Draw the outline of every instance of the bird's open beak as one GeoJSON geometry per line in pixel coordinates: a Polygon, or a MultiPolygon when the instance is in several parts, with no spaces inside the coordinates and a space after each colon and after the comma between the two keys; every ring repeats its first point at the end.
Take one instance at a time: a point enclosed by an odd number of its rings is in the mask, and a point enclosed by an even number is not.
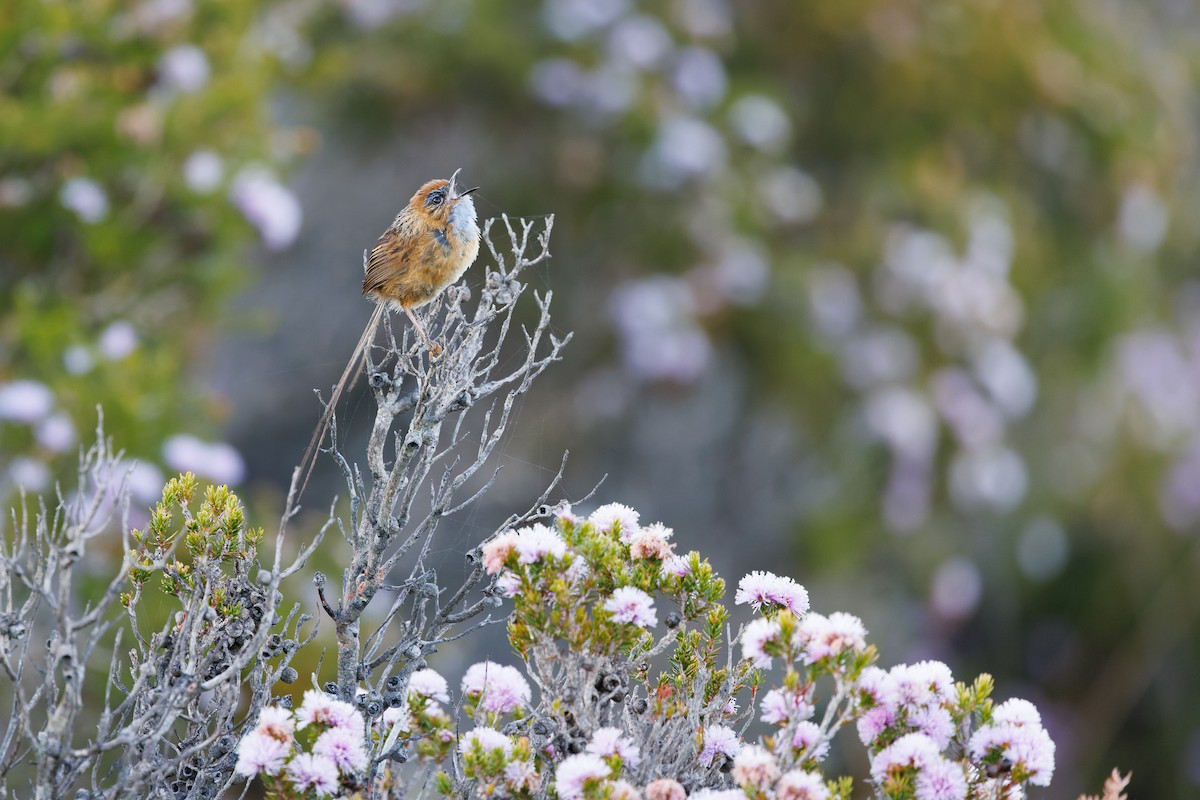
{"type": "Polygon", "coordinates": [[[455,170],[449,181],[449,196],[452,198],[459,198],[470,194],[476,191],[479,187],[477,186],[461,192],[456,192],[456,182],[458,174],[461,172],[461,168],[455,170]]]}

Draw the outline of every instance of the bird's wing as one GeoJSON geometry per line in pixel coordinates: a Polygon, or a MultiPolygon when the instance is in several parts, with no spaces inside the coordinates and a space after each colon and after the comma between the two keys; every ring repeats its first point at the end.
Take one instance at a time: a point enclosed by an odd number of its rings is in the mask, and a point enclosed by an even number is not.
{"type": "Polygon", "coordinates": [[[363,282],[363,295],[377,293],[388,279],[394,277],[405,269],[407,264],[407,259],[403,257],[398,241],[399,237],[384,235],[376,242],[370,253],[363,282]]]}

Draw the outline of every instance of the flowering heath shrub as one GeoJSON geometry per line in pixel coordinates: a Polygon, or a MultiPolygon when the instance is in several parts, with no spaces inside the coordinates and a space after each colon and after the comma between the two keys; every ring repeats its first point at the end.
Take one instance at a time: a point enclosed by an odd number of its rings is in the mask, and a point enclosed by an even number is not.
{"type": "MultiPolygon", "coordinates": [[[[315,708],[340,705],[311,691],[294,718],[272,711],[244,741],[238,771],[263,775],[275,791],[326,794],[354,790],[365,756],[347,731],[413,746],[436,791],[448,797],[468,796],[605,800],[826,800],[851,797],[852,779],[824,772],[835,736],[846,727],[868,749],[870,792],[894,800],[956,800],[1023,797],[1025,785],[1047,786],[1054,771],[1054,747],[1032,703],[1014,699],[994,706],[989,675],[964,685],[942,663],[929,661],[881,669],[862,622],[851,614],[811,612],[808,592],[791,578],[755,571],[740,580],[733,603],[749,605],[757,615],[728,642],[724,583],[698,553],[677,554],[672,531],[659,523],[642,526],[635,510],[611,503],[583,518],[562,505],[550,521],[504,532],[482,545],[482,561],[497,590],[514,603],[507,633],[522,667],[487,660],[469,667],[461,679],[457,724],[441,707],[452,700],[447,682],[430,668],[411,675],[405,702],[369,727],[351,706],[321,718],[304,749],[294,734],[313,722],[315,708]]],[[[393,759],[374,786],[400,797],[414,783],[393,759]]]]}

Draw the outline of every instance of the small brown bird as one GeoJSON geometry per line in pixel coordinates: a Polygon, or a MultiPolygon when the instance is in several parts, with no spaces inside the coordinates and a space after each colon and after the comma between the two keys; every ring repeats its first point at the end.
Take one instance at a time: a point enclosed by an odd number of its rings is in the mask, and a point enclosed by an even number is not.
{"type": "Polygon", "coordinates": [[[480,187],[459,191],[456,182],[460,169],[448,179],[432,180],[421,186],[374,245],[367,260],[361,292],[378,304],[359,341],[333,393],[301,462],[304,478],[297,501],[306,486],[313,467],[317,448],[329,428],[337,402],[354,379],[386,308],[390,306],[404,311],[434,357],[441,353],[440,345],[432,342],[412,310],[430,302],[448,286],[458,280],[477,257],[480,244],[480,232],[471,194],[480,187]]]}

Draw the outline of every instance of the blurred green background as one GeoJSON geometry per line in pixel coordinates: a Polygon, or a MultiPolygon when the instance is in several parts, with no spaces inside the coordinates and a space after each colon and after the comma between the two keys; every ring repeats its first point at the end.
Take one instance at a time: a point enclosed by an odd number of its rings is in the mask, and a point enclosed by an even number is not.
{"type": "MultiPolygon", "coordinates": [[[[446,551],[471,541],[531,498],[570,447],[567,491],[578,496],[608,472],[599,500],[622,500],[675,528],[682,547],[700,548],[729,579],[756,567],[790,573],[812,590],[815,609],[860,614],[891,663],[941,657],[962,677],[993,671],[1000,694],[1037,701],[1059,746],[1059,773],[1044,797],[1073,797],[1115,766],[1135,771],[1135,797],[1188,796],[1200,788],[1200,547],[1200,284],[1197,280],[1200,7],[1189,0],[846,0],[842,2],[357,0],[20,0],[0,7],[0,493],[46,490],[69,472],[102,404],[106,429],[134,461],[137,502],[153,503],[165,476],[183,468],[242,488],[260,520],[271,519],[319,412],[310,390],[334,382],[370,311],[358,295],[362,254],[420,183],[462,167],[483,214],[556,215],[553,261],[534,276],[534,288],[556,292],[556,325],[578,337],[525,403],[502,457],[507,475],[487,504],[449,526],[446,551]]],[[[322,465],[308,499],[319,510],[337,490],[336,474],[322,465]]],[[[361,397],[346,407],[351,436],[366,423],[361,397]]]]}

